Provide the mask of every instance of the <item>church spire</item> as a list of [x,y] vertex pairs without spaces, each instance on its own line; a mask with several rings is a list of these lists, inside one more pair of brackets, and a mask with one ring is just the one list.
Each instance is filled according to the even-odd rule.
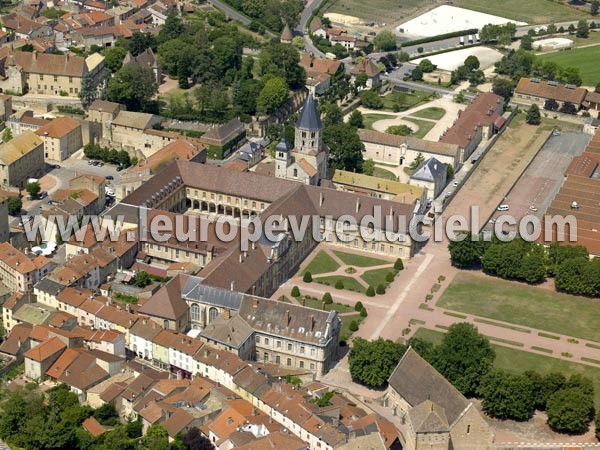
[[312,95],[313,94],[309,92],[309,93],[299,117],[296,123],[296,128],[303,130],[310,131],[320,131],[322,128],[322,124],[320,118],[319,112],[317,110],[316,104]]

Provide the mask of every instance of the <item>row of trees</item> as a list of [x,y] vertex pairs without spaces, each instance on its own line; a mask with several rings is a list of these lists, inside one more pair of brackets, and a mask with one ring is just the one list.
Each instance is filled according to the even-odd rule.
[[[408,344],[462,393],[467,396],[476,396],[481,399],[483,409],[488,415],[502,419],[529,420],[536,409],[546,411],[549,425],[557,431],[568,433],[582,433],[586,431],[595,413],[593,404],[594,392],[592,381],[578,374],[572,375],[567,380],[562,373],[550,373],[544,376],[534,371],[527,371],[520,375],[493,368],[496,355],[488,339],[479,333],[476,327],[467,323],[459,323],[450,326],[441,343],[436,346],[429,342],[418,338],[409,339]],[[404,345],[380,338],[374,342],[355,337],[349,356],[349,370],[355,380],[365,385],[378,388],[384,386],[406,350]]]
[[108,163],[118,165],[124,168],[137,164],[138,161],[136,157],[131,158],[129,154],[124,150],[109,149],[109,148],[101,146],[97,144],[87,144],[84,148],[84,153],[85,157],[91,160],[99,160]]
[[229,4],[274,32],[280,32],[286,22],[292,30],[299,22],[300,14],[304,6],[303,2],[299,0],[286,0],[282,1],[276,0],[226,0]]
[[[31,383],[17,390],[7,391],[0,406],[2,410],[0,417],[0,438],[12,446],[29,450],[85,449],[90,450],[166,450],[170,449],[181,450],[208,450],[213,448],[212,444],[194,428],[182,436],[178,435],[170,445],[167,431],[160,425],[151,425],[143,437],[141,420],[133,421],[121,424],[114,406],[107,404],[95,410],[88,406],[80,405],[77,396],[65,385],[60,385],[51,389],[45,394],[38,391],[37,384]],[[102,424],[111,428],[96,438],[83,429],[81,425],[84,420],[92,416]]]
[[496,239],[486,240],[481,236],[466,235],[462,241],[453,241],[448,245],[453,265],[460,268],[480,268],[487,273],[507,279],[521,280],[530,283],[537,283],[545,281],[547,277],[555,277],[555,285],[558,290],[574,294],[594,296],[600,296],[600,259],[589,259],[587,249],[583,246],[561,245],[557,243],[553,243],[547,248],[540,244],[517,239],[505,242]]

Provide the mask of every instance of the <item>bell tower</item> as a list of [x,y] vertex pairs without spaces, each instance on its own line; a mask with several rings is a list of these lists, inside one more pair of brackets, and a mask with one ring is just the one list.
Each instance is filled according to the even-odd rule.
[[322,125],[313,96],[309,93],[304,106],[296,123],[295,130],[295,149],[298,153],[314,155],[318,154],[321,150],[322,146]]

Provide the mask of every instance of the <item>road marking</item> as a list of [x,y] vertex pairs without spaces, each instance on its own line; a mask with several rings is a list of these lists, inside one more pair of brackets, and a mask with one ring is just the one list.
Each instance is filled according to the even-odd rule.
[[401,304],[402,304],[413,285],[419,278],[426,269],[434,257],[433,254],[427,254],[425,258],[418,268],[414,276],[411,277],[411,279],[402,292],[392,306],[392,307],[387,315],[385,320],[381,322],[377,328],[372,334],[370,338],[372,340],[378,338],[383,330],[389,322],[395,315]]

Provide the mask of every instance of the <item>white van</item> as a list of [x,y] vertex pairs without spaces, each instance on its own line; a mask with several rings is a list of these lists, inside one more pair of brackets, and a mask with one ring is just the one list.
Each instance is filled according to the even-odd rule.
[[507,211],[509,210],[509,206],[505,204],[500,205],[497,209],[499,211]]

